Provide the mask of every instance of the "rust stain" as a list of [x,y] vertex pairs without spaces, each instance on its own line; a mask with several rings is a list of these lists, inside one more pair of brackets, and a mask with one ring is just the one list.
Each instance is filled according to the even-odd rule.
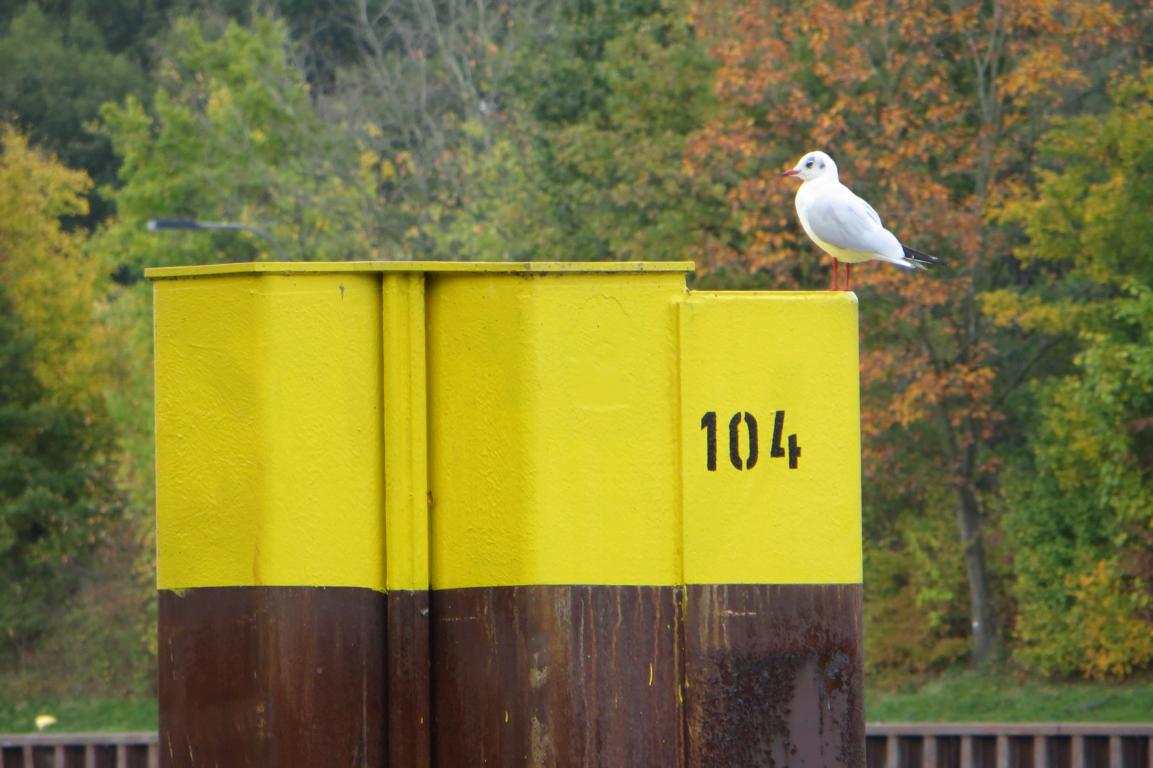
[[160,606],[162,761],[166,766],[207,765],[344,764],[411,767],[477,765],[654,766],[686,768],[721,766],[863,766],[865,757],[860,629],[861,585],[697,585],[686,587],[536,586],[381,593],[351,588],[240,587],[161,591]]
[[[159,683],[160,739],[169,747],[161,756],[165,768],[219,764],[234,766],[307,765],[383,765],[385,736],[384,658],[385,600],[378,591],[356,588],[253,587],[215,587],[184,590],[182,598],[167,590],[159,591],[159,641],[170,653],[161,654]],[[186,745],[186,749],[174,750],[172,744]]]
[[433,712],[436,741],[435,766],[491,765],[654,766],[673,768],[683,765],[680,707],[677,696],[676,588],[621,586],[524,586],[438,590],[431,595],[432,615],[438,617],[477,617],[474,621],[433,621]]
[[687,766],[741,765],[776,766],[806,765],[857,768],[864,765],[863,678],[861,652],[861,585],[711,585],[688,587],[691,607],[687,610],[685,647]]

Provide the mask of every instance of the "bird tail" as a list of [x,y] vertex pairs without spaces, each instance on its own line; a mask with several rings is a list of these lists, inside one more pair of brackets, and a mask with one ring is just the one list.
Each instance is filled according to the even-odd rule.
[[905,259],[912,263],[911,265],[920,269],[926,269],[931,266],[937,266],[943,264],[942,260],[937,257],[930,255],[902,245],[904,252]]

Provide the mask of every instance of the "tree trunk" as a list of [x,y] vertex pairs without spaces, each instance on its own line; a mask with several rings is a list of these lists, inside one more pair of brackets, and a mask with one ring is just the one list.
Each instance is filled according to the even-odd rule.
[[1000,654],[1000,640],[993,609],[989,574],[982,539],[979,502],[971,485],[963,480],[957,487],[957,514],[970,595],[970,611],[973,667],[981,667],[997,659]]

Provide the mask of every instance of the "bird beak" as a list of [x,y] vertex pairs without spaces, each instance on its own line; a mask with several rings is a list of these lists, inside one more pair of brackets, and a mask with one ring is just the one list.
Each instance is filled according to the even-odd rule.
[[789,170],[782,173],[781,176],[784,177],[789,177],[798,175],[800,172],[798,169],[794,168]]

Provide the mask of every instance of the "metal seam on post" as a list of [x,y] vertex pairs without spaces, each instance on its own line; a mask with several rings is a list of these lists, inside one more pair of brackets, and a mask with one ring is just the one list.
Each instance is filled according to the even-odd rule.
[[431,763],[429,556],[428,454],[425,280],[423,273],[385,273],[382,277],[382,388],[385,558],[387,590],[386,634],[387,764],[423,768]]
[[388,468],[384,475],[385,511],[386,583],[387,589],[424,590],[429,586],[427,441],[424,276],[419,273],[384,274],[382,282],[383,326],[383,366],[384,466]]

